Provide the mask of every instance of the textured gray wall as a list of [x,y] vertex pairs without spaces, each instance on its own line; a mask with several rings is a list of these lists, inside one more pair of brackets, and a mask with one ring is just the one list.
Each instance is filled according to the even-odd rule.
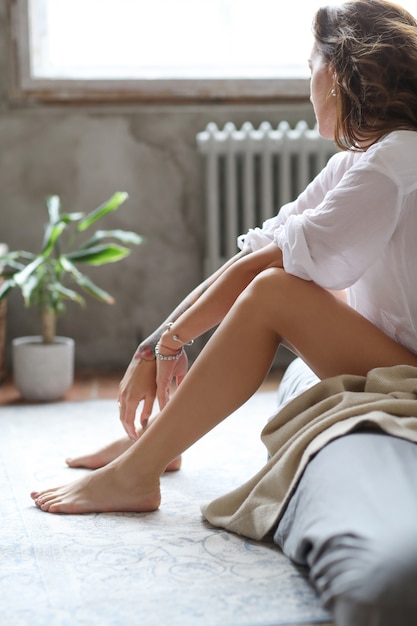
[[[99,227],[118,227],[136,231],[146,236],[147,243],[135,249],[129,258],[117,264],[94,269],[89,275],[116,297],[116,305],[110,306],[89,299],[86,309],[70,304],[66,315],[59,320],[58,334],[74,336],[76,343],[76,364],[78,368],[124,368],[140,338],[150,333],[174,307],[202,278],[204,199],[203,162],[196,149],[195,135],[211,120],[221,126],[230,119],[239,126],[248,119],[255,125],[266,119],[275,125],[284,118],[294,123],[300,119],[313,120],[311,106],[305,105],[232,106],[220,105],[188,106],[122,105],[118,106],[28,105],[12,103],[8,98],[7,26],[4,5],[0,3],[0,162],[1,216],[0,239],[12,249],[38,249],[42,239],[42,226],[46,216],[44,199],[47,194],[55,193],[61,196],[64,209],[70,211],[90,211],[117,190],[129,192],[128,203]],[[38,333],[37,321],[32,312],[24,309],[20,294],[14,293],[8,298],[7,343],[15,336]]]

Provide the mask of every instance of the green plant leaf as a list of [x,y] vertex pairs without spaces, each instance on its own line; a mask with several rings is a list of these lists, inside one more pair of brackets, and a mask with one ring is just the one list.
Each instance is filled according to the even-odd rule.
[[121,204],[128,198],[127,192],[115,192],[109,200],[98,207],[93,211],[86,216],[78,225],[78,230],[83,231],[87,229],[95,222],[102,217],[108,213],[118,209]]
[[22,255],[21,251],[13,251],[15,252],[11,252],[1,255],[0,256],[0,264],[8,264],[12,261],[16,260],[17,259]]
[[134,232],[117,229],[115,230],[100,230],[96,231],[94,235],[83,245],[81,249],[89,248],[95,245],[104,239],[111,238],[116,239],[127,245],[139,245],[144,242],[144,237]]
[[[88,214],[81,212],[61,213],[61,201],[58,195],[50,195],[45,198],[49,219],[45,227],[41,252],[36,254],[20,250],[0,255],[0,275],[4,280],[0,286],[0,299],[4,298],[12,288],[20,288],[25,304],[36,307],[39,311],[49,310],[56,314],[65,310],[64,302],[69,299],[82,304],[86,301],[77,291],[83,291],[106,303],[113,303],[115,298],[94,283],[90,278],[79,271],[76,264],[83,263],[93,266],[97,266],[121,260],[129,255],[133,246],[143,242],[143,238],[136,233],[119,229],[107,230],[98,230],[86,243],[76,244],[77,235],[88,228],[99,219],[109,213],[118,209],[128,196],[126,192],[116,192],[110,199]],[[61,237],[66,246],[61,245]],[[68,250],[67,255],[62,252]]]
[[36,258],[36,255],[25,251],[14,251],[0,256],[0,275],[5,275],[11,273],[7,271],[1,271],[1,267],[8,267],[13,268],[19,270],[24,269],[25,265],[18,259],[33,260]]
[[51,253],[56,242],[61,235],[64,230],[66,226],[65,222],[61,221],[55,224],[48,223],[46,227],[45,232],[41,255],[47,256]]
[[85,213],[81,212],[71,212],[73,213],[68,213],[62,214],[60,219],[67,224],[71,222],[79,221],[80,220],[84,217]]
[[86,264],[98,266],[108,263],[119,261],[129,255],[131,251],[127,248],[114,244],[101,245],[97,245],[93,247],[79,250],[65,255],[67,259],[69,259],[74,262],[86,263]]
[[86,275],[82,274],[76,278],[77,283],[88,293],[97,299],[101,301],[105,302],[109,304],[114,304],[115,300],[110,294],[98,286],[89,278]]
[[46,197],[46,205],[48,210],[49,220],[52,224],[57,224],[60,220],[60,206],[61,204],[59,195],[51,195]]
[[107,292],[93,283],[93,281],[79,271],[77,267],[66,257],[61,257],[60,261],[65,270],[70,273],[78,285],[84,289],[88,293],[101,301],[111,304],[115,302],[114,298]]
[[75,275],[80,273],[80,272],[76,266],[69,260],[68,256],[64,255],[61,255],[58,260],[61,266],[65,271],[70,273],[71,275]]
[[[53,283],[49,288],[50,291],[56,293],[57,295],[79,303],[81,305],[85,305],[85,301],[83,297],[77,292],[71,289],[65,287],[59,283]],[[59,297],[56,298],[59,300]]]
[[0,258],[0,276],[12,276],[17,272],[15,271],[20,271],[24,269],[25,265],[19,262],[14,260],[10,260],[6,263],[3,264],[2,260]]
[[21,286],[21,290],[26,306],[29,306],[34,303],[33,295],[39,287],[41,280],[41,275],[35,272],[25,280]]
[[20,287],[25,283],[28,279],[38,268],[41,265],[45,262],[44,256],[39,256],[22,270],[15,273],[13,279],[16,285]]

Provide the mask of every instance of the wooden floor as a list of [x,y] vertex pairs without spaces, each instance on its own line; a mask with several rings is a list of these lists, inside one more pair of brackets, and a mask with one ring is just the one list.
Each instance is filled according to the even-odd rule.
[[[76,372],[74,384],[64,397],[62,401],[79,401],[95,399],[117,399],[119,383],[123,375],[124,371],[112,372],[100,372],[86,371],[86,372]],[[0,405],[21,404],[27,403],[20,396],[18,391],[14,385],[10,375],[0,385]],[[278,388],[279,382],[282,376],[282,371],[278,369],[273,369],[261,387],[262,390],[272,391]]]
[[[100,373],[90,372],[80,372],[76,374],[73,386],[66,394],[62,401],[75,401],[95,399],[101,398],[116,399],[118,394],[118,386],[123,372]],[[0,405],[4,405],[25,403],[14,385],[11,377],[9,375],[3,382],[0,387]]]

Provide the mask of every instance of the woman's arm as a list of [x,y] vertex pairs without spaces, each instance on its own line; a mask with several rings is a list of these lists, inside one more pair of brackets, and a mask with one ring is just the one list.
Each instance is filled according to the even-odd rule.
[[[230,259],[218,270],[194,289],[175,309],[168,317],[151,335],[141,342],[134,354],[119,385],[119,407],[120,419],[127,433],[132,439],[136,439],[135,418],[137,409],[140,403],[143,403],[140,418],[141,423],[145,428],[152,411],[156,395],[156,384],[157,370],[155,358],[155,347],[169,322],[173,322],[192,306],[223,273],[239,259],[249,253],[241,252]],[[181,381],[187,369],[187,362],[185,354],[180,363],[176,362],[177,370],[174,374],[177,378],[177,383]],[[160,398],[160,409],[166,404],[167,397]]]
[[[214,274],[200,285],[177,307],[163,324],[139,346],[121,382],[119,390],[120,418],[127,433],[131,438],[136,438],[135,421],[136,410],[140,402],[144,402],[140,420],[145,427],[152,410],[157,388],[157,371],[154,354],[155,346],[164,334],[162,353],[169,354],[178,351],[179,343],[173,340],[173,335],[178,335],[183,343],[187,343],[218,324],[226,314],[238,296],[258,273],[269,267],[282,267],[282,253],[275,244],[271,244],[252,254],[239,253],[225,264]],[[161,409],[166,403],[169,396],[169,386],[174,376],[179,383],[184,376],[187,368],[185,353],[179,361],[159,361],[159,374],[158,397]],[[167,330],[167,322],[173,322],[172,326]]]
[[241,293],[259,273],[270,267],[283,267],[282,251],[272,242],[260,250],[238,259],[232,264],[225,268],[221,275],[209,286],[191,306],[178,317],[170,327],[164,331],[160,341],[165,346],[172,349],[178,349],[178,345],[173,340],[174,335],[178,336],[182,343],[187,343],[220,323]]
[[[159,345],[160,352],[165,356],[172,357],[177,354],[182,344],[186,344],[221,322],[234,303],[237,298],[258,274],[270,267],[282,267],[282,255],[280,249],[272,243],[244,258],[241,258],[227,268],[209,288],[173,323],[168,326],[163,333]],[[184,361],[186,365],[186,355],[182,351],[178,360],[158,360],[156,381],[158,402],[161,407],[165,406],[169,398],[172,380],[176,379],[178,385],[185,376]]]
[[186,311],[197,302],[202,295],[218,280],[220,276],[242,257],[247,256],[250,252],[240,252],[224,263],[220,268],[204,281],[200,284],[181,302],[161,325],[138,346],[133,358],[138,361],[143,360],[154,360],[155,347],[160,339],[162,334],[167,327],[167,324],[176,321]]

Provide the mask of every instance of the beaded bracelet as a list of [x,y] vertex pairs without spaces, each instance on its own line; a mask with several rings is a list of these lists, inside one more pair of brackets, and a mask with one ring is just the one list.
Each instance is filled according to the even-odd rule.
[[160,353],[159,348],[159,342],[155,347],[155,357],[160,360],[170,361],[174,360],[178,360],[182,355],[184,352],[184,347],[181,347],[181,348],[177,354],[173,355],[164,355]]

